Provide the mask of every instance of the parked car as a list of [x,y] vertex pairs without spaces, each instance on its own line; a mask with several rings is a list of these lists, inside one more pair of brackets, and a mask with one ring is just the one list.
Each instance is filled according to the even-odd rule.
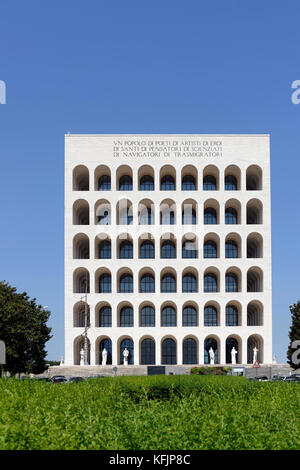
[[68,381],[66,377],[61,375],[56,375],[58,376],[54,376],[51,378],[52,382],[57,383],[63,383]]
[[75,383],[79,382],[84,381],[84,378],[82,377],[70,377],[68,380],[68,382],[77,382]]
[[278,375],[274,375],[276,376],[273,376],[272,380],[275,381],[285,381],[286,379],[286,377],[284,376]]
[[269,381],[269,378],[266,376],[256,376],[258,377],[254,377],[253,379],[259,381]]
[[299,382],[300,380],[300,378],[295,375],[291,375],[291,376],[286,377],[285,381],[288,382]]

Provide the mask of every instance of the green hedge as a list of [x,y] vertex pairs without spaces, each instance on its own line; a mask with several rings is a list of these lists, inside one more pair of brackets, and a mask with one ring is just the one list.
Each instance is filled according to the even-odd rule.
[[191,375],[181,376],[125,377],[93,379],[78,383],[58,384],[27,380],[23,382],[15,379],[0,379],[0,449],[121,449],[129,450],[222,449],[299,449],[299,429],[300,385],[296,384],[247,381],[244,377]]
[[193,375],[197,374],[198,375],[227,375],[233,369],[230,367],[211,367],[207,366],[205,367],[195,367],[191,368],[191,374]]

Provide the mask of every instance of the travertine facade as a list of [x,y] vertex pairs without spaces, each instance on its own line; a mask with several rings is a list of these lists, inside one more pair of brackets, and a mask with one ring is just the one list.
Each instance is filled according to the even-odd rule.
[[231,363],[233,346],[237,351],[236,362],[244,364],[253,362],[253,347],[258,349],[257,357],[260,363],[272,363],[271,250],[269,135],[65,135],[65,361],[67,365],[79,364],[84,328],[85,293],[89,315],[89,361],[90,365],[101,364],[103,346],[108,351],[107,364],[123,363],[123,351],[126,346],[129,351],[129,364],[199,364],[210,363],[209,350],[214,350],[214,364]]

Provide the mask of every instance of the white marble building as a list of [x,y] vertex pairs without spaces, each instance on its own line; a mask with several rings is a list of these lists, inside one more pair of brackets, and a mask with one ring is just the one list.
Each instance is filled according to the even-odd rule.
[[83,343],[85,306],[88,313],[89,365],[101,364],[103,346],[108,351],[107,364],[122,364],[124,347],[129,349],[129,364],[209,364],[209,349],[213,348],[215,364],[230,364],[232,347],[237,350],[236,363],[252,364],[254,347],[258,348],[257,357],[260,363],[272,363],[271,248],[269,135],[65,135],[65,365],[80,364],[80,353]]

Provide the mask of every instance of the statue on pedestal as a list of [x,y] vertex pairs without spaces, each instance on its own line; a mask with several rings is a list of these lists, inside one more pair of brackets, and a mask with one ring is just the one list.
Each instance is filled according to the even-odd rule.
[[124,360],[123,363],[124,365],[128,365],[128,362],[129,352],[127,348],[125,348],[123,352],[123,356]]
[[214,349],[213,351],[212,347],[210,347],[209,352],[210,361],[210,365],[214,365],[215,356],[214,353]]
[[238,351],[237,351],[234,346],[231,351],[231,362],[232,364],[236,364],[236,356]]
[[256,345],[253,349],[253,365],[257,360],[257,354],[259,350],[256,348]]
[[83,366],[84,364],[84,350],[85,349],[81,348],[80,353],[80,366]]
[[106,348],[104,347],[102,351],[102,365],[105,366],[107,362],[107,356],[108,354]]

